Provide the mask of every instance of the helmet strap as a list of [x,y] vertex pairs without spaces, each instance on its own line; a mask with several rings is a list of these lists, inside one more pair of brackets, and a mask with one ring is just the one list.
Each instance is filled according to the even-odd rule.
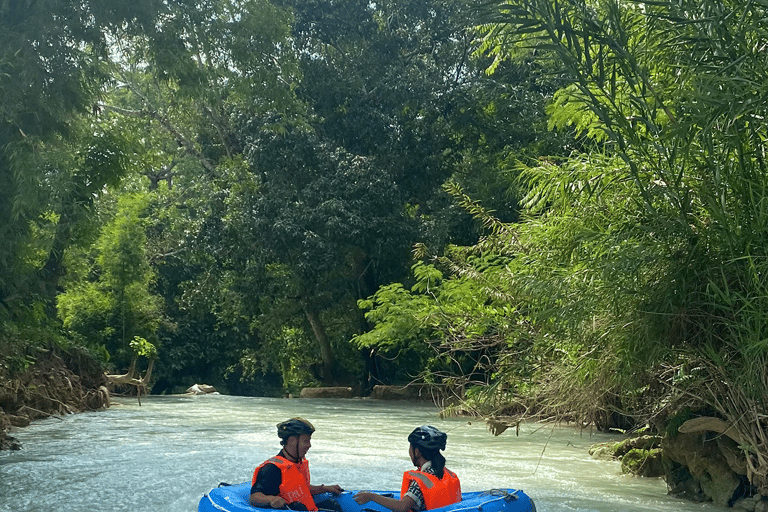
[[[299,462],[300,460],[298,456],[298,440],[299,436],[292,436],[287,439],[285,444],[283,447],[282,452],[289,457],[285,457],[293,460],[291,462]],[[287,449],[289,443],[287,442],[296,437],[297,441],[295,447],[295,455],[290,454]]]
[[[423,456],[420,449],[416,446],[412,444],[413,450],[411,458],[412,463],[415,467],[420,468],[427,460]],[[419,461],[422,461],[420,465]]]

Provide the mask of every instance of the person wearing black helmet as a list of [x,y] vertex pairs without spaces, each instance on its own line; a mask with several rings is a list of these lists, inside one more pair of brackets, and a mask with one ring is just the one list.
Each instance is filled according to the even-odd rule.
[[359,505],[373,501],[395,512],[422,511],[441,507],[461,501],[461,489],[459,480],[456,474],[445,468],[445,459],[440,452],[446,448],[447,435],[433,426],[424,425],[415,429],[408,437],[409,445],[409,453],[412,463],[419,469],[405,472],[399,500],[369,492],[359,492],[353,497]]
[[250,498],[250,505],[267,508],[318,511],[318,506],[314,503],[313,495],[325,492],[338,494],[344,490],[337,485],[310,485],[309,465],[305,456],[311,445],[311,436],[315,429],[310,422],[302,418],[296,417],[277,424],[277,433],[283,447],[277,456],[270,458],[255,469],[253,477]]

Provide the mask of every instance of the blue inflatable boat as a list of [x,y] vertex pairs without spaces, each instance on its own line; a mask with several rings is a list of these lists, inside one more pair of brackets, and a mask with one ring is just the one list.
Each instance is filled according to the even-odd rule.
[[[510,489],[494,489],[488,491],[468,492],[462,493],[462,501],[445,507],[431,510],[430,512],[536,512],[536,508],[532,499],[520,490]],[[251,506],[249,500],[251,482],[244,483],[230,486],[223,484],[204,495],[201,499],[198,506],[198,512],[252,512],[264,509]],[[320,504],[332,502],[337,505],[332,509],[344,512],[392,512],[372,501],[361,505],[357,504],[352,497],[358,491],[347,491],[337,495],[326,493],[315,495],[315,502]],[[371,491],[380,494],[399,499],[399,492]]]

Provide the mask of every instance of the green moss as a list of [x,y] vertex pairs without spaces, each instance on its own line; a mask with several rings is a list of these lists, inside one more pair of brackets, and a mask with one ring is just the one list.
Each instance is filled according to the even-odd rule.
[[632,449],[623,456],[621,465],[623,473],[639,476],[654,477],[662,475],[661,463],[662,451],[659,447],[650,450],[636,449]]
[[613,460],[617,458],[616,451],[616,447],[621,443],[601,443],[592,446],[589,451],[590,456],[595,459],[602,460]]

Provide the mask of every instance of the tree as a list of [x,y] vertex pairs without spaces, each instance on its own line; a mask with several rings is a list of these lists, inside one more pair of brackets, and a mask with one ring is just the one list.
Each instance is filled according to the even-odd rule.
[[[151,380],[155,360],[157,356],[157,351],[156,347],[145,339],[139,336],[135,336],[129,344],[133,352],[133,356],[127,372],[122,375],[107,375],[107,383],[111,385],[130,385],[135,387],[137,396],[140,399],[142,392],[146,393],[148,385]],[[136,377],[136,369],[139,356],[148,359],[148,366],[143,376]]]
[[248,319],[236,315],[229,284],[238,271],[229,270],[212,250],[220,238],[217,229],[225,212],[229,168],[241,160],[242,147],[234,132],[239,120],[271,109],[290,113],[297,105],[292,96],[293,82],[297,79],[288,41],[290,15],[265,1],[231,2],[226,0],[213,2],[182,1],[165,4],[162,18],[148,32],[117,27],[117,59],[109,69],[113,81],[98,101],[99,117],[120,125],[132,138],[137,156],[137,170],[150,181],[133,180],[118,193],[125,194],[148,188],[153,192],[148,209],[147,256],[157,277],[155,285],[165,301],[164,308],[178,329],[161,329],[162,347],[156,367],[161,386],[167,388],[194,375],[217,382],[247,344],[258,344],[258,338],[249,334]]
[[377,3],[352,1],[348,2],[308,2],[292,3],[296,20],[294,33],[301,57],[302,81],[296,92],[310,106],[314,127],[322,137],[354,154],[379,157],[410,202],[424,206],[441,182],[450,175],[459,157],[450,123],[453,116],[459,112],[477,70],[468,59],[473,47],[470,34],[471,14],[461,2],[426,2],[400,1]]
[[[366,317],[374,327],[369,331],[356,336],[352,342],[362,347],[376,348],[389,359],[403,361],[396,370],[411,376],[442,385],[446,391],[462,399],[479,389],[484,389],[484,395],[494,397],[497,383],[493,382],[499,371],[507,370],[510,361],[498,356],[505,352],[514,336],[525,328],[516,322],[513,310],[503,297],[494,296],[481,281],[470,276],[451,276],[440,271],[436,265],[417,262],[412,268],[415,283],[409,290],[398,283],[382,287],[370,299],[358,301],[359,308],[367,310]],[[517,371],[517,385],[523,387],[534,371],[526,350],[519,350],[513,363]],[[487,258],[478,258],[474,261],[489,278],[493,273],[504,273],[506,260],[497,256]],[[499,412],[487,407],[488,402],[498,405],[495,400],[487,400],[485,407],[479,402],[471,404],[475,411],[485,414]]]
[[[372,276],[391,271],[401,259],[412,221],[399,208],[402,203],[398,189],[386,171],[377,167],[372,159],[349,154],[299,127],[280,134],[254,122],[246,134],[249,167],[245,174],[237,176],[225,222],[232,241],[228,250],[240,267],[254,268],[257,277],[281,284],[274,305],[289,300],[296,308],[283,310],[288,315],[299,313],[304,317],[316,341],[323,367],[319,374],[322,380],[330,383],[338,373],[331,341],[322,317],[325,311],[335,310],[354,325],[354,301],[367,291]],[[274,308],[261,313],[268,316],[275,313]]]
[[130,345],[137,336],[156,346],[158,328],[162,320],[162,311],[159,297],[151,293],[150,286],[154,278],[146,252],[146,221],[141,217],[147,205],[147,195],[126,195],[120,198],[118,210],[113,220],[104,226],[95,247],[95,268],[94,278],[77,284],[58,296],[58,310],[64,326],[73,331],[94,346],[103,346],[111,357],[113,363],[120,368],[135,367],[136,349]]
[[242,150],[236,139],[233,125],[240,116],[271,111],[292,112],[296,107],[292,90],[298,77],[287,37],[291,19],[288,13],[263,0],[201,2],[192,0],[171,4],[155,31],[149,34],[125,34],[118,44],[123,59],[116,65],[114,80],[125,92],[116,91],[102,107],[129,117],[143,119],[154,129],[165,134],[173,144],[163,147],[168,157],[186,155],[195,158],[208,174],[208,179],[216,179],[216,166],[221,159],[234,159]]
[[[499,114],[479,115],[477,111],[491,112],[499,93],[472,59],[471,14],[461,2],[435,3],[401,1],[372,4],[364,2],[283,2],[292,7],[295,21],[293,34],[303,77],[295,92],[307,104],[306,133],[288,126],[286,134],[272,135],[259,126],[280,123],[255,121],[245,128],[248,162],[259,178],[251,178],[263,220],[242,223],[259,227],[253,238],[267,235],[270,242],[281,240],[281,245],[267,251],[294,280],[284,288],[288,297],[314,297],[310,302],[329,312],[324,304],[348,304],[371,295],[381,284],[404,279],[412,245],[421,238],[440,249],[449,239],[475,240],[471,217],[448,204],[439,186],[452,174],[461,179],[472,173],[478,184],[487,182],[476,170],[508,151],[499,128],[505,124],[498,119],[512,110],[498,109]],[[504,213],[514,211],[507,197],[495,190]],[[351,333],[363,332],[370,327],[362,317],[355,321]],[[319,321],[309,320],[319,341],[325,338]],[[344,290],[345,300],[328,300],[330,290]],[[307,319],[318,317],[315,306],[301,309]],[[348,282],[341,287],[328,287],[328,282],[341,282],[341,275]],[[478,103],[472,95],[484,87],[486,93]],[[360,175],[353,187],[343,181]],[[325,183],[332,183],[339,193],[331,193]],[[466,124],[479,120],[470,134]],[[353,191],[363,186],[372,187],[369,192]],[[324,374],[328,375],[330,360],[326,357]],[[254,203],[241,207],[248,212]],[[497,153],[490,157],[489,146]],[[358,196],[371,204],[360,203]]]
[[[0,56],[0,90],[3,94],[0,120],[0,214],[4,220],[0,232],[4,243],[0,249],[0,258],[3,262],[0,278],[0,295],[4,314],[15,315],[35,301],[52,301],[62,274],[61,259],[68,243],[92,200],[92,193],[99,191],[121,172],[117,166],[107,173],[88,166],[106,156],[116,157],[113,138],[101,139],[83,130],[82,117],[91,114],[101,85],[107,78],[101,65],[106,59],[110,29],[119,24],[136,31],[150,24],[159,4],[148,0],[128,4],[80,2],[76,5],[66,1],[46,0],[38,2],[5,2],[0,8],[0,30],[3,40]],[[78,144],[90,145],[93,152],[83,151],[78,159]],[[47,256],[28,257],[39,250],[45,251]],[[37,242],[44,233],[49,237],[43,244]],[[104,148],[111,153],[98,153]]]

